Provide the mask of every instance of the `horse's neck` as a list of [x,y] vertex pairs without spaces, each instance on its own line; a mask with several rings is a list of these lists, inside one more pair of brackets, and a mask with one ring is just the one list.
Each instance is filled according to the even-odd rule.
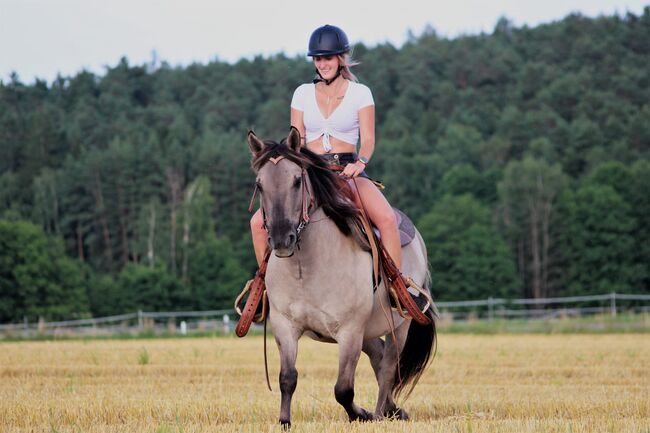
[[322,207],[318,207],[310,217],[310,222],[300,238],[300,253],[320,255],[331,253],[336,253],[338,249],[350,242],[351,238],[344,235],[338,228],[334,222],[325,214]]

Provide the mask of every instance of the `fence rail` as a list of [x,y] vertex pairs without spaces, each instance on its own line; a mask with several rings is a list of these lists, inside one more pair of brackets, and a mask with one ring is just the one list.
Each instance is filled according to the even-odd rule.
[[[165,332],[185,334],[189,331],[214,331],[232,333],[235,324],[230,318],[235,316],[234,309],[222,310],[162,312],[139,312],[96,318],[47,322],[42,319],[35,323],[0,324],[0,335],[18,335],[22,336],[41,335],[112,335],[118,333],[136,334],[145,331],[157,333]],[[580,316],[598,314],[609,314],[614,316],[623,311],[650,313],[650,295],[642,294],[621,294],[613,292],[599,295],[562,297],[531,299],[518,299],[490,298],[478,300],[435,302],[442,315],[455,320],[481,319],[490,320],[502,318],[548,319],[563,316]]]

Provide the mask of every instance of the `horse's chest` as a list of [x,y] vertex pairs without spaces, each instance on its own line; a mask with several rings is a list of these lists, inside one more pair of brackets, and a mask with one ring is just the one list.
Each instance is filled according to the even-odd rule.
[[314,331],[324,336],[335,337],[341,327],[342,323],[348,323],[363,315],[366,309],[370,310],[372,303],[371,291],[368,298],[364,300],[350,284],[350,279],[354,280],[354,274],[346,275],[338,271],[327,272],[315,271],[323,266],[315,266],[307,260],[295,259],[270,262],[266,280],[269,299],[275,311],[291,321],[297,328]]

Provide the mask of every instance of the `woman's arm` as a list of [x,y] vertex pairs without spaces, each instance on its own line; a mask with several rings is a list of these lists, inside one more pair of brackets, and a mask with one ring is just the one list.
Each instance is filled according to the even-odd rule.
[[[364,157],[369,160],[374,152],[375,144],[375,105],[370,105],[359,110],[358,114],[360,131],[360,140],[359,157]],[[340,175],[346,177],[356,177],[365,170],[365,164],[359,160],[354,163],[348,164]]]
[[369,160],[374,152],[375,144],[375,105],[370,105],[359,110],[358,114],[359,118],[360,132],[360,142],[359,157],[363,156]]
[[291,113],[290,118],[291,126],[295,127],[299,131],[301,138],[301,145],[305,146],[304,145],[306,140],[305,135],[305,129],[303,115],[304,117],[304,112],[291,107]]

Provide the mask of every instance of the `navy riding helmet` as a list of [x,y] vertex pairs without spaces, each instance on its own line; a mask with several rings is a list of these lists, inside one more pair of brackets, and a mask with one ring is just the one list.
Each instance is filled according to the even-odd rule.
[[324,25],[324,26],[317,28],[312,34],[309,41],[309,47],[308,56],[324,56],[340,54],[344,53],[350,50],[350,45],[347,36],[343,30],[338,27],[330,25]]

